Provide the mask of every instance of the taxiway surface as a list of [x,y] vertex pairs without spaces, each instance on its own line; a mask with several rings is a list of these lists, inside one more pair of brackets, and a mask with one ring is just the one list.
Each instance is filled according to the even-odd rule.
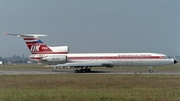
[[[0,75],[11,75],[26,74],[83,74],[81,73],[74,73],[74,70],[63,70],[57,69],[59,70],[0,70]],[[152,73],[147,72],[149,71],[134,71],[130,70],[132,71],[117,70],[94,70],[90,73],[82,73],[85,74],[170,74],[168,75],[175,74],[180,74],[180,71],[155,71]]]

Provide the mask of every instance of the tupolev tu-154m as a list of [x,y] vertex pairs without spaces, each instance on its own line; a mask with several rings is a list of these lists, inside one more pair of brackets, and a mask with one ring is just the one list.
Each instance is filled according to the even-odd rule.
[[69,47],[67,46],[63,46],[51,47],[47,45],[38,38],[45,35],[39,34],[13,34],[5,33],[3,34],[9,35],[13,35],[18,37],[23,38],[27,46],[31,53],[29,57],[30,60],[38,61],[44,63],[49,64],[50,66],[55,68],[60,67],[72,67],[76,68],[75,73],[91,72],[91,67],[105,67],[124,66],[147,66],[150,68],[149,72],[151,73],[153,72],[152,67],[155,66],[162,66],[176,64],[177,62],[175,59],[167,57],[166,55],[157,53],[68,53],[69,49]]

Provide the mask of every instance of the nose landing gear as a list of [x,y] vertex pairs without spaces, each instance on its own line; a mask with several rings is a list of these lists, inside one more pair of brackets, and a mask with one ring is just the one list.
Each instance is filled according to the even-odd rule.
[[152,66],[149,66],[150,70],[149,69],[149,73],[153,73]]

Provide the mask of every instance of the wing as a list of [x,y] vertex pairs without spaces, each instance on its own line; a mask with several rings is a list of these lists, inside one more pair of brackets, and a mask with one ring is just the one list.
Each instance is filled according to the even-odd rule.
[[51,65],[51,67],[80,67],[93,66],[91,67],[95,66],[99,67],[100,66],[112,66],[112,62],[76,62],[74,63],[67,63],[63,64]]

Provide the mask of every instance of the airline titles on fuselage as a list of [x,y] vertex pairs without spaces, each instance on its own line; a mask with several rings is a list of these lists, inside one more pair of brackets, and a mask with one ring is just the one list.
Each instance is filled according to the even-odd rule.
[[[42,45],[32,45],[30,49],[30,51],[35,51],[33,52],[40,51],[40,46]],[[42,50],[44,50],[48,49],[48,47],[41,47]]]

